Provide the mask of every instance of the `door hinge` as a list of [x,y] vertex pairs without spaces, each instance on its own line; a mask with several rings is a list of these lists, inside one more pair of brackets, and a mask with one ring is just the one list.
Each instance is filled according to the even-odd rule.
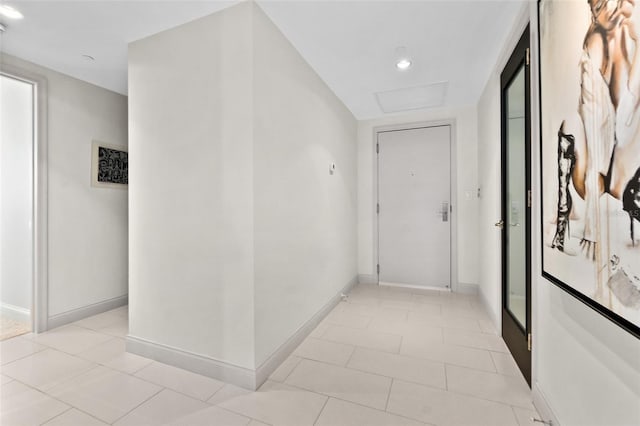
[[376,146],[376,153],[379,154],[379,143],[377,143]]
[[377,204],[376,213],[379,214],[380,212],[380,205],[379,203]]
[[532,192],[533,191],[529,190],[527,192],[527,204],[530,209],[532,206]]
[[380,266],[381,265],[377,264],[377,273],[380,274]]
[[530,48],[527,48],[526,51],[526,64],[527,66],[530,65]]
[[528,333],[527,338],[527,345],[528,351],[530,351],[531,353],[532,347],[532,334],[530,333]]

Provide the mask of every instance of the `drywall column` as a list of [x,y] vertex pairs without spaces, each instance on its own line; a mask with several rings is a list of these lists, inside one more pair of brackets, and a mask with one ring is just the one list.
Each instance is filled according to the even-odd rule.
[[254,369],[252,106],[251,3],[245,3],[130,44],[129,52],[130,200],[130,326],[128,349],[210,375],[227,378],[251,387],[250,371]]
[[33,205],[32,201],[33,191],[33,85],[5,76],[0,76],[0,230],[1,243],[0,254],[0,307],[3,317],[30,324],[30,313],[32,304],[33,230],[32,222],[33,216]]
[[[258,6],[254,6],[254,158],[256,349],[256,364],[258,368],[308,321],[344,289],[357,280],[357,241],[356,154],[357,122],[351,113],[326,85]],[[330,171],[330,163],[336,163],[335,172]]]

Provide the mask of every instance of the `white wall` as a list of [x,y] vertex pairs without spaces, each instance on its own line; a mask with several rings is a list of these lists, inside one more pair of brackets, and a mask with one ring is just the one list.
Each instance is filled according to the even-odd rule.
[[[255,246],[256,366],[260,365],[347,284],[357,278],[356,218],[357,214],[356,179],[356,152],[357,124],[354,117],[298,53],[258,6],[254,6],[254,154]],[[336,173],[330,176],[329,164],[336,163]]]
[[129,54],[130,194],[130,336],[245,368],[254,368],[253,231],[252,47],[250,5],[245,3],[130,44]]
[[478,162],[477,161],[477,111],[475,107],[466,107],[462,108],[443,108],[408,114],[391,116],[386,118],[358,122],[358,273],[364,276],[365,281],[375,277],[375,270],[374,247],[376,235],[374,228],[375,190],[375,170],[374,127],[455,119],[456,151],[453,155],[457,163],[456,173],[452,181],[456,180],[457,200],[452,200],[453,207],[457,214],[457,237],[458,255],[457,282],[474,285],[478,283],[478,267],[477,254],[478,250],[477,213],[478,204],[476,195]]
[[3,54],[0,58],[3,66],[8,65],[46,78],[48,87],[48,218],[49,302],[48,309],[50,318],[127,295],[127,190],[95,188],[90,186],[91,144],[94,139],[127,147],[127,101],[126,97],[8,55]]
[[32,188],[33,178],[33,85],[5,76],[0,76],[0,236],[1,240],[0,253],[0,302],[3,315],[22,321],[29,321],[32,301],[33,234]]
[[532,62],[531,67],[532,99],[532,182],[534,205],[532,217],[533,391],[541,415],[563,426],[609,425],[632,426],[640,423],[640,341],[545,279],[541,277],[540,255],[540,193],[538,95],[536,1],[530,1],[530,10],[524,10],[511,35],[478,103],[478,170],[481,189],[479,230],[483,248],[480,252],[480,291],[499,326],[501,298],[500,246],[499,233],[493,225],[500,217],[500,92],[499,75],[531,15]]

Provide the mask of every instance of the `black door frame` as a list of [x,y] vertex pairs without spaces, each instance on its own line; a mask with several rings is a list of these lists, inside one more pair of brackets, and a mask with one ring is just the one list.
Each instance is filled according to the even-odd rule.
[[[525,30],[514,50],[501,75],[501,172],[502,198],[501,202],[502,230],[502,251],[501,255],[502,267],[502,336],[527,382],[531,387],[531,197],[531,109],[529,51],[530,45],[529,24]],[[507,208],[507,114],[507,106],[506,91],[522,66],[525,72],[525,197],[528,201],[525,211],[526,221],[526,239],[525,243],[526,263],[526,327],[522,327],[507,308],[507,255],[509,242],[507,238],[508,213]]]

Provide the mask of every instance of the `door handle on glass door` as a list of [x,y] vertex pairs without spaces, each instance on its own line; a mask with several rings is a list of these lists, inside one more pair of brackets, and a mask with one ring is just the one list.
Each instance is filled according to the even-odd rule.
[[440,212],[440,213],[442,216],[442,220],[443,222],[447,222],[448,221],[449,211],[449,207],[448,202],[443,202],[442,205],[442,209]]
[[501,220],[496,223],[493,225],[501,229],[504,227],[504,222],[505,221]]

